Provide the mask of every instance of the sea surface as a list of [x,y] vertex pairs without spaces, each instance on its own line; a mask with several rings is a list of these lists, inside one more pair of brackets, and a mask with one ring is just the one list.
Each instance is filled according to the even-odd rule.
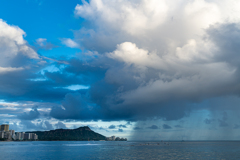
[[223,160],[240,160],[240,141],[224,142],[121,142],[99,141],[50,141],[46,142],[40,141],[34,141],[32,142],[0,142],[0,160],[61,160],[66,159],[73,160],[77,159],[81,160],[90,159],[95,160],[102,159],[117,160],[140,159],[149,160],[153,159],[160,160],[164,159],[169,160],[179,160],[183,159],[202,160],[216,159]]

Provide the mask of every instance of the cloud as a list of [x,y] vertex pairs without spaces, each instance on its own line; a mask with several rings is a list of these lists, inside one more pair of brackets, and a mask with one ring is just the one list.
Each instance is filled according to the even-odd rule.
[[180,125],[176,125],[173,127],[180,128],[184,128]]
[[172,127],[166,124],[163,124],[163,129],[172,129]]
[[[75,7],[75,15],[84,19],[89,23],[73,33],[75,37],[73,41],[88,51],[96,53],[85,61],[77,58],[70,59],[69,66],[64,70],[78,76],[84,77],[85,83],[91,86],[87,92],[80,95],[74,94],[69,94],[65,96],[73,99],[77,99],[74,104],[66,98],[63,102],[63,108],[59,107],[53,107],[50,115],[55,118],[61,119],[68,118],[86,120],[129,120],[136,121],[154,117],[166,120],[177,120],[187,116],[194,110],[200,109],[194,105],[203,105],[203,102],[209,100],[223,96],[232,95],[238,96],[238,67],[236,58],[226,58],[230,52],[232,57],[237,56],[238,51],[237,47],[240,36],[237,34],[239,30],[236,20],[225,21],[233,15],[225,14],[224,16],[220,11],[227,12],[223,5],[226,1],[219,3],[201,0],[172,2],[166,1],[148,1],[142,0],[129,2],[124,0],[115,2],[104,0],[99,1],[91,0]],[[203,106],[208,110],[214,108],[210,105]],[[230,47],[228,41],[232,41]],[[159,7],[163,9],[160,12]]]
[[112,2],[111,0],[92,0],[88,2],[84,1],[81,5],[78,4],[75,8],[75,16],[80,17],[89,22],[79,30],[74,32],[75,34],[76,41],[84,47],[90,50],[96,50],[102,52],[108,52],[114,49],[114,47],[118,44],[129,41],[153,50],[161,50],[162,54],[167,51],[166,47],[171,46],[177,47],[192,38],[203,33],[203,29],[204,29],[216,23],[221,23],[227,21],[234,22],[239,21],[239,17],[231,12],[234,7],[237,12],[236,2],[232,1],[231,5],[227,0],[215,1],[196,0],[192,1],[185,1],[181,0],[173,2],[165,0],[159,1],[155,0],[145,1],[147,0],[131,1],[130,2],[126,0]]
[[0,67],[0,74],[2,74],[10,72],[14,72],[23,70],[25,68],[20,67],[16,68],[12,67]]
[[228,118],[227,112],[223,112],[222,115],[222,119],[218,119],[219,125],[219,127],[225,127],[229,126],[227,122]]
[[123,132],[123,129],[118,129],[118,132]]
[[126,124],[127,127],[128,125],[131,126],[132,125],[130,121],[129,120]]
[[117,127],[115,125],[111,125],[107,128],[111,129],[115,129]]
[[137,127],[132,128],[135,130],[141,130],[143,128]]
[[236,124],[235,124],[233,128],[234,129],[240,129],[240,125]]
[[[41,60],[38,55],[32,48],[28,46],[27,42],[25,41],[23,37],[26,36],[25,32],[17,26],[9,25],[4,21],[0,18],[0,29],[1,27],[0,36],[0,56],[1,54],[0,66],[2,71],[5,67],[5,72],[8,71],[13,71],[13,70],[9,68],[15,68],[16,72],[18,70],[26,67],[23,62],[25,62],[29,60]],[[21,59],[22,63],[18,60]]]
[[31,111],[28,113],[24,112],[23,114],[18,115],[18,118],[22,120],[33,120],[39,118],[40,114],[38,111],[37,107],[38,109],[37,105],[36,107],[33,107]]
[[150,30],[155,28],[162,24],[165,20],[168,9],[168,7],[164,1],[159,1],[155,0],[149,1],[144,0],[131,2],[126,0],[122,1],[113,2],[108,0],[102,0],[98,1],[96,0],[92,0],[88,3],[85,1],[83,1],[83,5],[77,5],[75,8],[75,15],[82,17],[86,19],[97,21],[97,23],[103,22],[112,29],[120,29],[128,33],[133,35],[140,34],[146,30]]
[[72,40],[73,39],[68,38],[64,38],[62,39],[61,40],[62,44],[66,45],[67,47],[74,48],[79,48],[79,44]]
[[153,129],[159,129],[159,127],[155,125],[153,125],[149,127],[146,128]]
[[56,129],[67,129],[67,128],[65,124],[59,121],[58,123],[54,125]]
[[[45,76],[39,73],[48,63],[40,57],[31,47],[24,38],[26,36],[25,32],[21,29],[19,27],[7,24],[6,22],[0,19],[0,29],[1,27],[0,36],[0,53],[1,57],[0,62],[0,98],[6,101],[41,101],[48,97],[48,100],[53,99],[57,96],[61,94],[60,98],[59,100],[63,98],[66,93],[63,89],[54,89],[54,87],[58,87],[55,84],[49,81],[35,81],[31,80],[41,78]],[[53,96],[48,96],[51,94]],[[58,90],[58,92],[54,91]]]
[[49,130],[54,130],[54,128],[52,124],[48,121],[42,121],[38,123],[34,123],[30,121],[24,120],[22,120],[19,125],[23,127],[22,130],[27,131],[27,130],[30,131],[34,131]]
[[229,124],[225,121],[220,119],[218,119],[219,125],[219,127],[227,127],[228,125]]
[[204,120],[205,124],[210,124],[214,121],[216,120],[214,119],[209,119],[207,118]]
[[70,94],[66,94],[65,99],[62,101],[62,105],[60,106],[53,107],[50,113],[50,117],[51,116],[58,119],[74,119],[89,120],[93,120],[100,119],[100,118],[102,115],[98,113],[101,113],[98,107],[93,104],[89,104],[87,98],[83,96],[79,93],[74,93],[72,94],[68,93]]
[[36,43],[37,49],[41,49],[50,50],[53,48],[54,48],[58,47],[49,42],[48,43],[46,38],[38,38],[37,40],[36,38]]
[[127,128],[127,126],[125,125],[121,125],[123,124],[117,126],[120,128]]
[[[103,119],[108,120],[118,119],[131,120],[139,120],[155,116],[163,118],[166,120],[174,120],[182,118],[188,115],[193,108],[194,103],[199,103],[205,100],[231,94],[237,94],[237,88],[232,86],[236,86],[238,77],[236,70],[238,66],[225,58],[220,58],[220,55],[225,53],[219,52],[219,42],[214,40],[215,38],[214,30],[221,30],[222,26],[217,25],[211,27],[206,30],[207,39],[193,39],[188,41],[180,47],[176,47],[174,52],[163,55],[158,50],[152,51],[143,48],[139,48],[135,43],[129,42],[125,42],[117,45],[113,51],[92,59],[86,63],[76,59],[72,59],[65,71],[69,72],[76,75],[84,75],[87,83],[91,84],[88,92],[91,96],[86,98],[85,95],[81,95],[81,100],[78,100],[76,104],[72,104],[74,109],[87,113],[84,115],[79,112],[75,113],[67,113],[68,109],[64,110],[59,107],[60,112],[56,111],[56,115],[51,114],[55,118],[75,118],[82,119],[89,118],[95,120]],[[150,111],[146,106],[151,107]],[[88,107],[91,103],[90,111]],[[70,95],[74,97],[79,95]],[[67,102],[65,107],[68,108]],[[234,27],[235,31],[238,28]],[[98,111],[102,114],[97,114]]]

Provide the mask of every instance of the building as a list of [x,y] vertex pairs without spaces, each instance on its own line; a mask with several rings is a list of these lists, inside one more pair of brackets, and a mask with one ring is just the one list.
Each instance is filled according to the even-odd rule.
[[24,140],[30,140],[31,138],[31,133],[25,133],[24,136]]
[[0,128],[0,131],[3,131],[8,132],[9,130],[9,125],[7,124],[2,124]]
[[13,135],[15,134],[15,131],[13,130],[9,130],[10,134]]
[[37,135],[34,133],[17,132],[16,131],[16,134],[14,130],[9,130],[9,125],[7,124],[2,124],[4,125],[0,125],[0,139],[3,140],[9,140],[7,141],[16,140],[36,140],[38,139],[38,135]]
[[34,138],[32,139],[37,140],[38,139],[38,135],[34,134]]
[[0,138],[3,139],[4,137],[4,132],[2,131],[0,131]]
[[15,138],[17,140],[24,140],[24,136],[25,132],[18,132],[14,135],[16,135]]
[[24,139],[25,132],[21,132],[21,140],[25,140]]
[[13,140],[17,140],[16,139],[15,131],[13,130],[9,130],[11,137]]
[[110,136],[112,137],[107,137],[107,141],[115,141],[116,137],[114,136]]
[[4,132],[4,139],[11,140],[11,134],[8,130],[7,132]]
[[15,139],[16,137],[16,140],[22,140],[21,132],[17,132],[16,135]]
[[115,141],[116,137],[114,136],[112,136],[112,141]]
[[122,138],[118,137],[112,136],[111,137],[107,137],[106,140],[109,141],[127,141],[127,138]]

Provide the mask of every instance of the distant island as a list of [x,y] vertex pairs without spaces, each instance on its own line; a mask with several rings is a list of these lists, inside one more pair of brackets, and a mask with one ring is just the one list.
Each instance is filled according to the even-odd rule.
[[83,126],[85,127],[80,127],[76,129],[59,129],[47,131],[41,131],[25,132],[28,133],[32,133],[38,135],[38,140],[41,141],[106,141],[127,141],[127,139],[125,138],[121,138],[113,136],[111,137],[106,137],[102,135],[91,130],[88,126]]
[[85,127],[80,127],[76,129],[59,129],[47,131],[41,131],[25,132],[28,133],[33,133],[38,135],[38,140],[43,141],[85,141],[92,140],[97,141],[102,140],[106,140],[106,137],[102,135],[91,130],[88,126],[83,126]]

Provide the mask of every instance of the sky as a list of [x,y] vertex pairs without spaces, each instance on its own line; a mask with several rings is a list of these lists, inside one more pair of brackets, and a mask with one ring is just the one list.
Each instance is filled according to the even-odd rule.
[[239,140],[240,121],[240,71],[240,0],[177,0],[173,1],[161,0],[73,0],[69,1],[61,0],[9,0],[0,2],[0,124],[10,124],[10,128],[19,131],[50,130],[61,128],[70,129],[88,125],[91,129],[106,136],[113,136],[125,137],[131,140]]

